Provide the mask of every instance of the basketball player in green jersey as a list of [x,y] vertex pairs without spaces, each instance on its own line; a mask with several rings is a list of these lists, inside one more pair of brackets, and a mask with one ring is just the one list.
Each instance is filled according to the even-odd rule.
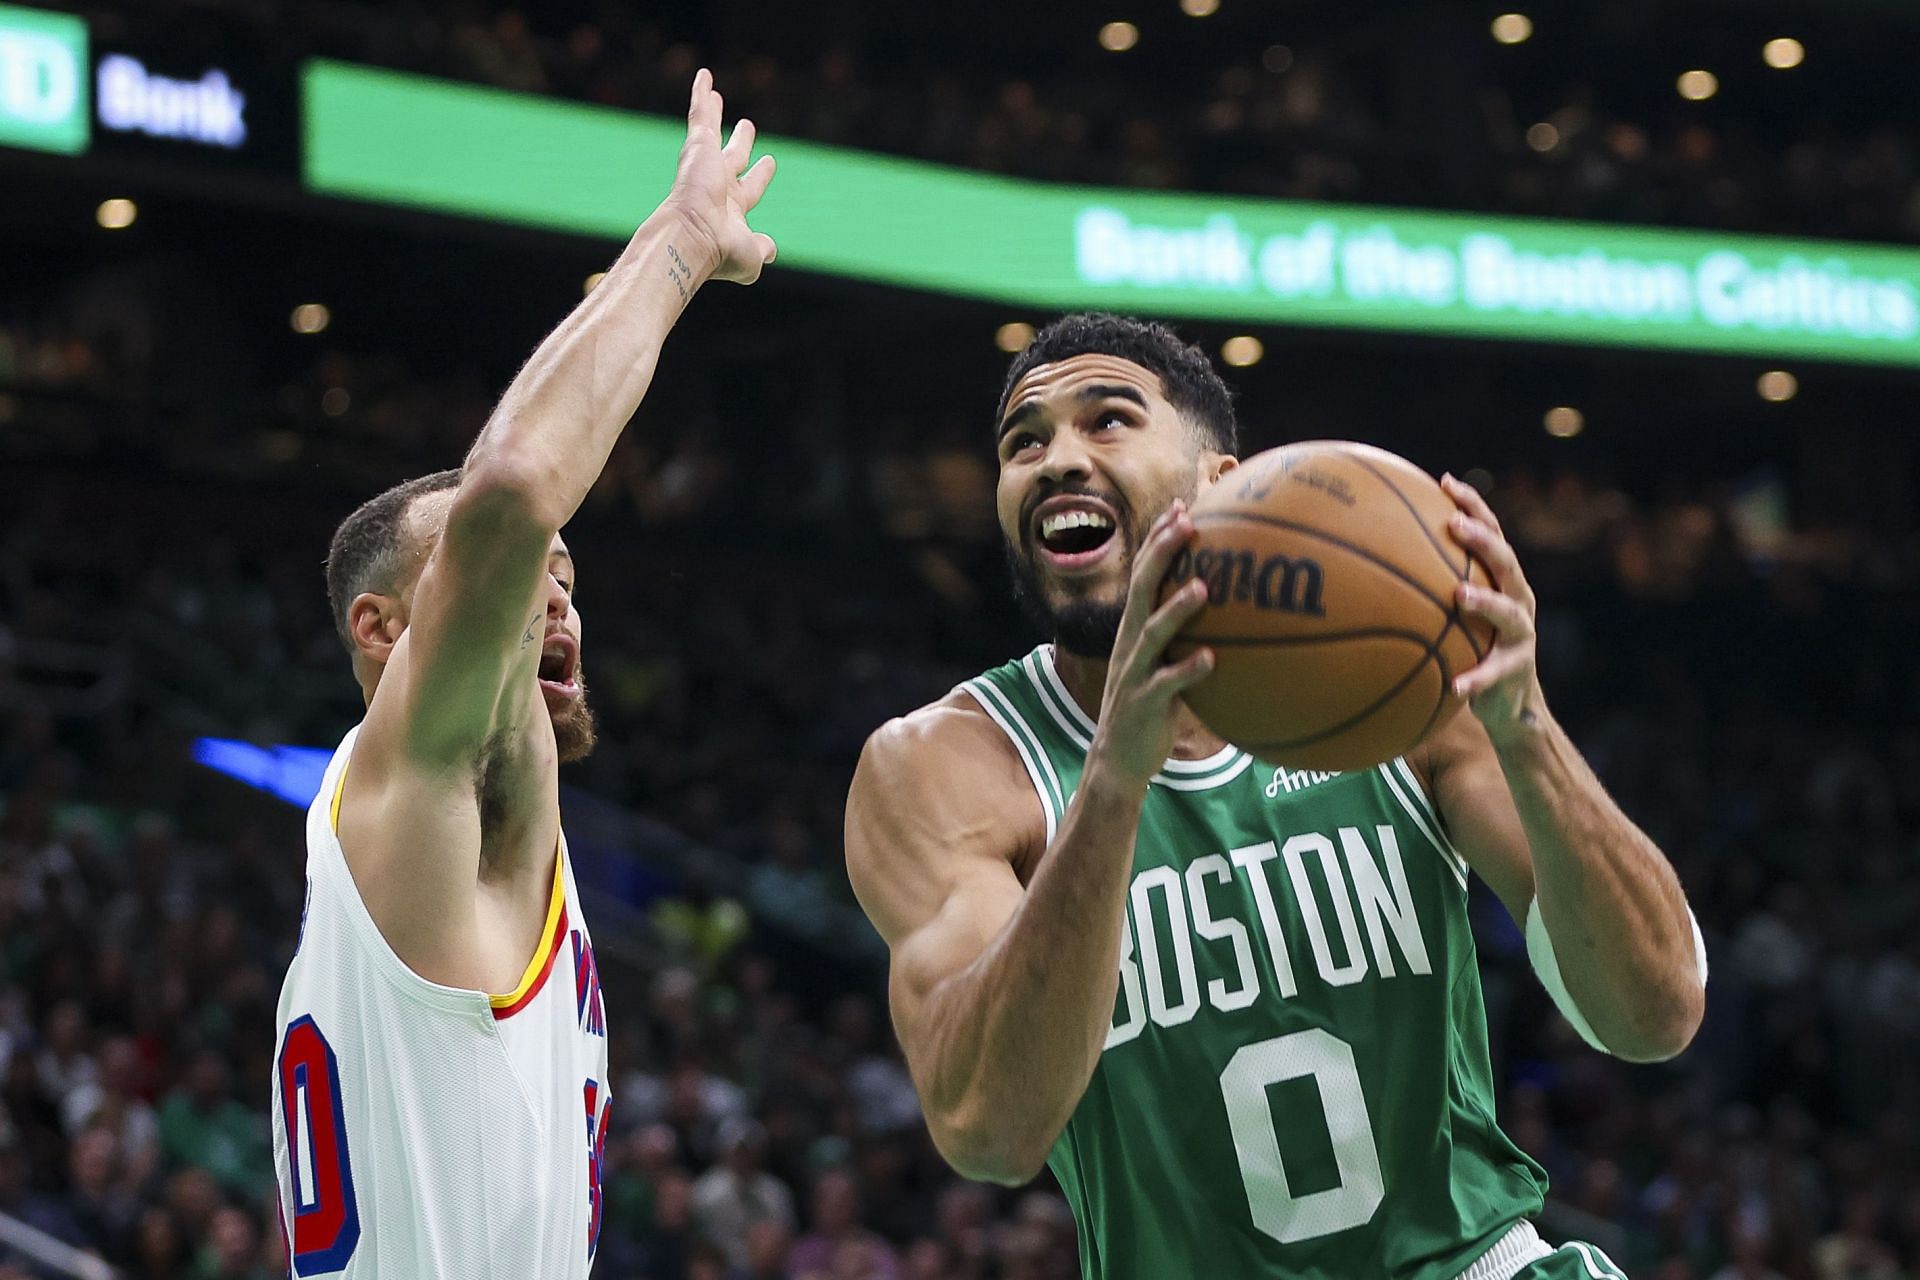
[[1012,365],[997,417],[998,513],[1019,592],[1055,640],[877,731],[867,744],[848,800],[847,853],[854,889],[891,948],[891,1007],[936,1145],[963,1175],[1013,1185],[1050,1165],[1075,1210],[1087,1280],[1511,1280],[1620,1277],[1601,1251],[1581,1241],[1550,1249],[1533,1230],[1547,1178],[1496,1126],[1484,1011],[1467,914],[1467,870],[1481,874],[1525,929],[1536,969],[1566,1015],[1593,1045],[1635,1062],[1670,1058],[1691,1040],[1704,1010],[1705,957],[1681,888],[1663,854],[1614,805],[1546,708],[1534,670],[1534,597],[1493,514],[1473,490],[1449,479],[1454,537],[1492,569],[1494,590],[1462,588],[1458,608],[1497,629],[1491,653],[1458,681],[1471,706],[1403,760],[1331,776],[1265,766],[1208,734],[1179,696],[1211,669],[1207,649],[1169,664],[1164,647],[1202,602],[1205,586],[1190,582],[1156,607],[1157,587],[1194,531],[1185,505],[1236,464],[1231,397],[1203,355],[1161,327],[1110,316],[1073,316],[1048,327]]

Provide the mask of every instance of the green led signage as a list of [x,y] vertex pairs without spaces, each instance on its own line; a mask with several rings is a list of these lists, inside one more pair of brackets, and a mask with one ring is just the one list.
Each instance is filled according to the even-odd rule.
[[71,15],[0,5],[0,145],[74,155],[87,150],[90,134],[88,32],[84,20]]
[[[779,240],[781,266],[1051,310],[1098,307],[1168,316],[1893,364],[1920,364],[1920,250],[1532,219],[1516,219],[1040,184],[790,140],[764,139],[781,169],[754,222]],[[318,192],[622,240],[667,191],[684,128],[680,122],[333,63],[311,62],[304,71],[306,182]]]

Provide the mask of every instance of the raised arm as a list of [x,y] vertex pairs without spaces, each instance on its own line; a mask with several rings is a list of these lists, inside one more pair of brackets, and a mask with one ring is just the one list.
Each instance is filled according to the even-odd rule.
[[773,176],[770,156],[746,169],[755,130],[743,120],[722,147],[720,97],[703,69],[693,83],[686,139],[669,197],[643,223],[595,290],[542,342],[508,388],[466,458],[457,490],[417,530],[427,555],[403,609],[370,592],[353,601],[348,618],[359,650],[375,655],[382,667],[348,772],[339,819],[341,843],[363,899],[390,945],[421,976],[469,987],[486,980],[473,958],[473,894],[483,832],[477,792],[484,772],[513,845],[554,847],[557,797],[555,744],[537,675],[548,632],[563,633],[571,607],[572,565],[555,536],[587,494],[649,385],[666,337],[694,294],[708,278],[751,283],[774,254],[773,242],[745,222]]
[[[1211,670],[1212,652],[1204,649],[1171,666],[1161,663],[1166,643],[1204,601],[1204,585],[1193,582],[1154,611],[1154,594],[1172,556],[1194,534],[1191,520],[1178,507],[1161,518],[1142,547],[1109,672],[1100,723],[1078,789],[1050,846],[1046,844],[1039,802],[1006,740],[983,713],[943,703],[881,728],[866,745],[849,798],[846,837],[849,874],[858,896],[892,950],[889,999],[935,1145],[957,1170],[976,1179],[1018,1184],[1034,1177],[1088,1085],[1104,1045],[1115,1002],[1125,900],[1146,784],[1167,755],[1179,693]],[[1014,867],[1030,865],[1039,856],[1023,893]]]
[[[771,156],[744,171],[756,134],[750,121],[740,121],[724,149],[720,140],[722,101],[704,69],[695,78],[685,142],[673,188],[664,203],[644,222],[595,290],[541,343],[508,389],[468,454],[446,524],[415,589],[399,712],[407,756],[431,768],[469,765],[488,742],[525,721],[539,706],[534,674],[547,606],[549,545],[597,479],[615,442],[649,387],[665,338],[699,287],[710,277],[751,283],[774,252],[772,240],[749,230],[745,219],[773,177]],[[387,678],[403,674],[390,663]]]

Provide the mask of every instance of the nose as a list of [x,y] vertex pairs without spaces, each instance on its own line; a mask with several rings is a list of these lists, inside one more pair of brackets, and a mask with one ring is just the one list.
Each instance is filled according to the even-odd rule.
[[1076,431],[1058,431],[1048,443],[1038,469],[1038,477],[1042,483],[1059,484],[1071,478],[1084,480],[1090,477],[1091,467],[1089,457]]
[[548,577],[548,585],[546,605],[546,616],[551,622],[565,617],[570,605],[570,596],[551,573]]

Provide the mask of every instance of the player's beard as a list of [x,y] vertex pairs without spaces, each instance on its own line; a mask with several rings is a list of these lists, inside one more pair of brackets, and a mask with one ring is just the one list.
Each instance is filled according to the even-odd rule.
[[1107,600],[1063,596],[1056,600],[1057,590],[1051,588],[1035,558],[1009,541],[1005,546],[1015,600],[1029,620],[1044,634],[1052,636],[1058,646],[1075,655],[1101,661],[1110,659],[1125,608],[1125,584],[1130,580],[1134,542],[1119,526],[1113,535],[1126,540],[1120,552],[1121,592],[1117,599]]
[[568,764],[583,759],[591,752],[597,741],[596,729],[589,701],[589,692],[583,671],[576,670],[574,678],[579,688],[578,696],[565,705],[564,709],[551,714],[559,764]]

